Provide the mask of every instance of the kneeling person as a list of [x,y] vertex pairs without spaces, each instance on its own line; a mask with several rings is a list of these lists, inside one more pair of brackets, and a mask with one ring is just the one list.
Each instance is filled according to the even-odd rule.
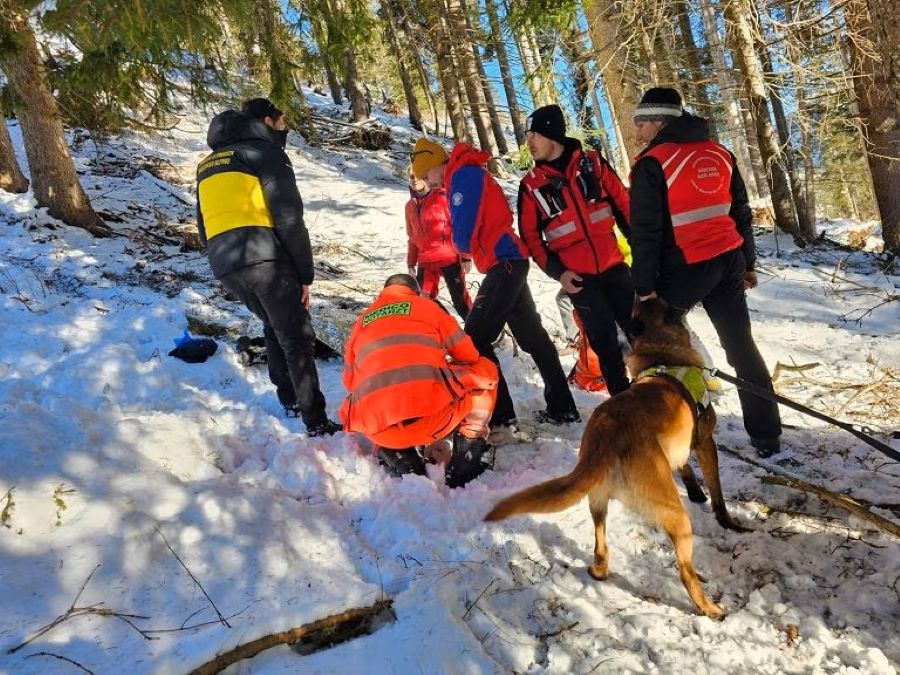
[[420,295],[416,279],[407,274],[397,274],[388,278],[378,298],[361,314],[352,330],[345,349],[343,383],[348,393],[339,413],[346,430],[361,433],[377,446],[379,459],[395,476],[407,473],[425,474],[425,462],[415,446],[428,445],[453,433],[453,453],[445,469],[447,484],[451,487],[459,487],[482,473],[486,467],[483,459],[488,451],[488,423],[495,403],[498,372],[493,362],[480,356],[471,339],[437,303]]

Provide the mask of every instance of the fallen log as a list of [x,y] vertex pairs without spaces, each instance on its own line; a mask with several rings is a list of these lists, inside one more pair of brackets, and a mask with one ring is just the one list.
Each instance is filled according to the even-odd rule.
[[268,635],[238,646],[191,671],[190,675],[211,675],[219,672],[241,660],[251,658],[268,649],[285,644],[293,645],[295,650],[305,654],[311,653],[368,633],[377,626],[376,621],[391,621],[395,618],[391,609],[392,599],[380,600],[369,607],[355,608],[284,631]]

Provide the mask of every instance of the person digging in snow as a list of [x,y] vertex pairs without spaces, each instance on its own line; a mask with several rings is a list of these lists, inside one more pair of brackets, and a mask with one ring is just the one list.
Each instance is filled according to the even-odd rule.
[[471,339],[438,303],[421,295],[417,280],[408,274],[395,274],[387,279],[382,291],[373,303],[362,312],[351,331],[344,352],[343,384],[348,394],[340,409],[340,418],[348,431],[361,433],[375,445],[377,458],[393,476],[411,473],[425,475],[425,464],[420,449],[453,434],[452,454],[445,468],[446,483],[452,488],[459,487],[481,474],[489,464],[488,423],[495,402],[498,371],[492,361],[480,356]]

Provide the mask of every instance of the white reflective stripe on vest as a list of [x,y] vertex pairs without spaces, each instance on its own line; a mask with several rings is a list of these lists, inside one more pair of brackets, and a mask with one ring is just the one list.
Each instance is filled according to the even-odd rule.
[[720,216],[724,216],[730,213],[731,207],[731,203],[723,203],[692,210],[681,213],[671,215],[671,220],[673,227],[682,226]]
[[552,229],[548,229],[544,232],[547,242],[551,241],[576,231],[576,225],[574,221],[570,221]]
[[592,223],[595,223],[603,219],[608,218],[612,216],[612,212],[611,207],[607,206],[594,212],[589,215],[589,218]]

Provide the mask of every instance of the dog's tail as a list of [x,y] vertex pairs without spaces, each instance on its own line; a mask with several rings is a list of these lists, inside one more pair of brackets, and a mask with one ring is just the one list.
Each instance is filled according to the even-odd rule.
[[[593,453],[582,452],[578,463],[570,474],[544,482],[516,493],[498,502],[485,517],[486,522],[500,520],[522,513],[548,513],[560,511],[573,506],[585,496],[592,486],[601,480],[606,469],[602,462],[598,462],[596,455],[588,456]],[[589,442],[586,437],[582,444]]]

